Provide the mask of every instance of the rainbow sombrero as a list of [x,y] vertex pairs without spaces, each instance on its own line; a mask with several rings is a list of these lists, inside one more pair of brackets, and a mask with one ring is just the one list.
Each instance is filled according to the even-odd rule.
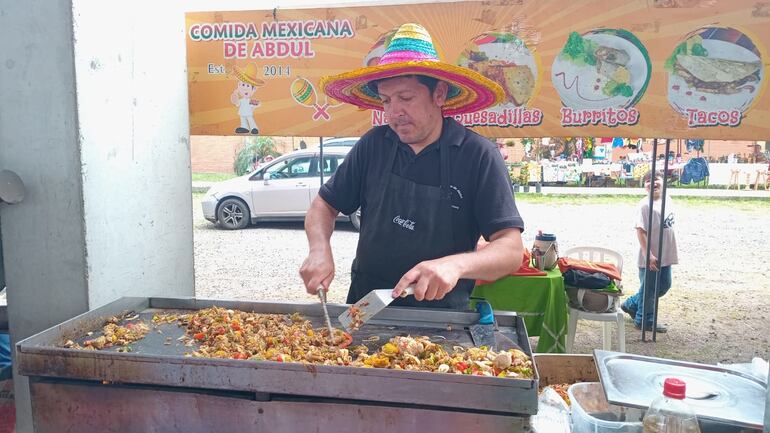
[[472,70],[443,62],[439,60],[431,38],[426,29],[418,24],[408,23],[402,25],[395,34],[385,52],[376,66],[365,67],[341,74],[321,78],[320,85],[323,92],[335,99],[368,109],[383,109],[378,94],[367,86],[370,81],[406,75],[425,75],[447,82],[450,86],[448,96],[443,108],[444,115],[449,116],[458,114],[478,111],[502,102],[505,98],[504,91],[500,85]]

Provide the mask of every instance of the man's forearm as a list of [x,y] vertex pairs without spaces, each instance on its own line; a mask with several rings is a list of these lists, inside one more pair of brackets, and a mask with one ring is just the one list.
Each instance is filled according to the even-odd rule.
[[518,270],[522,265],[523,247],[520,229],[513,228],[502,230],[494,234],[490,239],[490,243],[480,250],[473,252],[458,254],[448,258],[456,261],[461,270],[461,278],[478,279],[493,281]]
[[646,252],[647,246],[647,236],[646,232],[642,229],[637,227],[636,232],[637,230],[637,235],[641,250],[645,252]]
[[319,196],[315,197],[305,218],[305,229],[308,240],[310,253],[317,250],[322,250],[330,248],[330,238],[334,228],[335,221],[338,211],[331,206]]

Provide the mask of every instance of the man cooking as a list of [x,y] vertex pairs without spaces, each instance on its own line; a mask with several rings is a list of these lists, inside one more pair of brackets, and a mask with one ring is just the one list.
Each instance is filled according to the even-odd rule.
[[[334,175],[322,186],[306,217],[305,228],[309,243],[309,253],[300,270],[307,291],[315,295],[320,287],[327,290],[335,274],[330,239],[338,213],[349,214],[361,208],[362,220],[347,302],[354,303],[374,288],[393,288],[393,298],[399,297],[409,285],[414,286],[414,297],[396,299],[392,305],[434,308],[466,309],[476,279],[495,280],[519,269],[523,251],[521,236],[523,222],[517,211],[507,170],[495,144],[462,126],[449,116],[482,110],[503,101],[505,96],[501,86],[474,71],[439,61],[430,36],[421,25],[404,23],[398,30],[378,64],[322,79],[321,87],[328,96],[364,108],[383,110],[390,124],[371,129],[358,141]],[[483,250],[475,251],[480,235],[490,242]]]

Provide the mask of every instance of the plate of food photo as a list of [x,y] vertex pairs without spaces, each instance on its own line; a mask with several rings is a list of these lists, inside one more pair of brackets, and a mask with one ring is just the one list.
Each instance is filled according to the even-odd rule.
[[764,78],[764,68],[760,52],[752,41],[740,31],[730,28],[709,27],[700,29],[686,37],[684,41],[677,45],[665,64],[665,68],[668,73],[668,100],[671,106],[682,115],[687,115],[687,109],[695,109],[703,111],[745,111],[759,95]]
[[527,47],[523,40],[511,33],[488,32],[477,36],[469,43],[461,53],[457,61],[457,65],[469,68],[500,84],[504,89],[506,97],[504,104],[509,104],[515,106],[525,106],[532,97],[535,89],[538,73],[536,60],[533,54]]
[[565,45],[554,61],[552,69],[552,81],[564,105],[576,109],[628,108],[636,104],[644,94],[650,79],[651,64],[647,50],[633,34],[625,30],[611,29],[596,29],[583,34],[571,32]]

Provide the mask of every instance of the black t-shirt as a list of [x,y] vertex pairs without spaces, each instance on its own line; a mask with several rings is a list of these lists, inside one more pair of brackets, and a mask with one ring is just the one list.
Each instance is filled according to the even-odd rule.
[[[480,235],[488,240],[491,235],[505,228],[518,228],[522,230],[524,226],[515,204],[510,180],[507,169],[496,145],[450,118],[445,117],[440,140],[447,140],[450,151],[452,203],[454,232],[459,251],[473,251]],[[410,147],[399,140],[397,134],[386,125],[371,129],[356,144],[334,174],[319,191],[320,196],[330,205],[344,214],[350,214],[360,207],[365,221],[368,202],[378,196],[378,186],[382,184],[389,153],[393,146],[399,146],[391,172],[419,184],[440,186],[440,149],[438,141],[431,144],[416,155]]]

